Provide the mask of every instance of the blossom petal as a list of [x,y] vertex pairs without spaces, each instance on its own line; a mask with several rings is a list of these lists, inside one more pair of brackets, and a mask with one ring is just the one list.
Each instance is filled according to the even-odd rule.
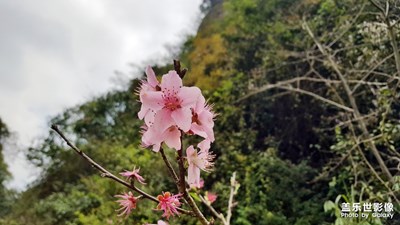
[[145,117],[147,113],[150,109],[145,107],[142,103],[140,111],[138,113],[138,118],[141,120]]
[[210,144],[211,144],[210,140],[206,139],[202,141],[197,145],[201,150],[203,152],[208,152],[210,148]]
[[191,187],[195,186],[199,186],[200,182],[200,169],[194,165],[192,164],[193,165],[189,165],[188,172],[188,182]]
[[175,125],[175,122],[171,115],[170,111],[167,109],[163,109],[159,111],[155,114],[154,123],[154,125],[155,129],[159,130],[160,133],[164,132],[165,130],[174,125]]
[[197,124],[193,123],[192,125],[191,123],[191,127],[190,130],[195,134],[200,136],[204,138],[208,138],[208,137],[207,133],[203,130],[203,127]]
[[200,95],[196,103],[195,110],[195,112],[200,112],[205,109],[206,103],[205,99],[203,95]]
[[192,164],[194,157],[198,156],[197,155],[197,153],[193,146],[192,145],[190,146],[186,149],[186,154],[188,161],[189,164]]
[[169,73],[164,75],[163,75],[160,87],[161,85],[162,92],[168,93],[168,92],[172,93],[175,92],[177,93],[182,86],[182,80],[176,72],[177,71],[169,71]]
[[154,88],[158,85],[159,85],[159,83],[153,70],[150,66],[147,66],[146,70],[147,80],[150,86]]
[[144,118],[145,122],[146,125],[149,126],[154,122],[155,116],[155,112],[152,110],[148,110]]
[[181,105],[182,107],[186,107],[193,108],[196,106],[196,103],[201,95],[201,91],[199,88],[195,87],[182,87],[179,92],[178,95],[179,99],[181,99],[182,100]]
[[166,145],[171,148],[175,148],[176,150],[180,150],[181,148],[181,132],[175,127],[171,127],[165,131],[164,134],[164,140]]
[[185,132],[189,131],[191,124],[192,113],[190,109],[188,108],[181,108],[174,110],[171,114],[171,116],[174,120],[176,124],[179,128]]
[[145,108],[149,108],[155,110],[159,110],[164,107],[163,101],[162,92],[156,91],[144,91],[140,93],[140,100]]
[[142,137],[142,141],[143,145],[148,146],[153,146],[153,151],[158,152],[162,141],[162,134],[155,129],[151,127],[149,129],[143,133]]

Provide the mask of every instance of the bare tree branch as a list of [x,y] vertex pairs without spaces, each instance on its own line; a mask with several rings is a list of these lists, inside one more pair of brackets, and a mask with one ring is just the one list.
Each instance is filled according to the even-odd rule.
[[163,160],[165,163],[170,174],[177,186],[177,187],[179,191],[179,188],[180,184],[179,179],[171,164],[166,156],[164,151],[162,147],[160,149],[160,153],[162,156]]
[[[317,39],[314,35],[307,23],[304,20],[303,25],[304,29],[308,32],[309,35],[313,40],[321,52],[327,59],[330,65],[336,73],[342,82],[344,88],[350,103],[353,111],[353,115],[357,121],[362,131],[364,137],[366,138],[370,137],[370,134],[365,123],[363,119],[358,118],[362,117],[359,111],[358,106],[352,92],[350,88],[347,80],[340,70],[337,63],[335,61],[332,56],[328,53],[324,47]],[[370,148],[378,163],[382,171],[389,180],[391,182],[393,182],[393,177],[384,162],[374,142],[370,141],[369,144]]]
[[227,225],[231,224],[230,223],[231,218],[232,214],[232,210],[234,206],[235,206],[233,202],[233,198],[236,193],[236,172],[233,172],[230,182],[231,183],[230,190],[230,194],[228,204],[226,220]]
[[295,78],[290,80],[279,82],[275,84],[269,84],[265,85],[262,87],[238,99],[237,102],[240,102],[252,96],[266,91],[272,89],[276,88],[304,94],[311,96],[326,103],[330,104],[344,110],[349,112],[353,112],[353,110],[352,109],[348,107],[333,101],[325,98],[312,92],[297,88],[293,88],[290,84],[300,80]]

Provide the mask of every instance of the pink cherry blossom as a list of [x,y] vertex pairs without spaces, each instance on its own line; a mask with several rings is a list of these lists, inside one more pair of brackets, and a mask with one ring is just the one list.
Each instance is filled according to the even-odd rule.
[[122,199],[116,201],[120,204],[121,208],[116,211],[123,211],[117,216],[121,216],[125,214],[128,215],[130,214],[131,210],[136,208],[137,198],[133,196],[132,192],[127,192],[129,193],[124,193],[121,195],[116,195],[114,196]]
[[[160,86],[155,84],[158,83],[151,78],[140,90],[140,100],[142,103],[142,108],[139,114],[139,118],[144,119],[147,127],[142,138],[142,141],[145,146],[153,146],[153,151],[158,151],[163,141],[170,147],[174,147],[177,151],[181,149],[180,142],[180,130],[187,133],[191,127],[192,121],[192,113],[201,94],[201,90],[196,87],[182,87],[182,80],[176,72],[170,70],[168,74],[163,75]],[[147,77],[153,77],[151,72],[149,72]],[[157,85],[153,89],[153,85]]]
[[215,138],[214,137],[213,126],[214,128],[214,119],[215,115],[211,110],[211,106],[207,105],[205,99],[201,94],[196,103],[196,107],[192,110],[192,122],[191,127],[189,133],[192,133],[200,136],[213,142]]
[[191,187],[196,187],[200,186],[200,170],[202,170],[206,172],[209,172],[213,165],[212,160],[214,159],[214,155],[209,152],[210,145],[210,141],[206,139],[201,142],[197,145],[200,149],[200,151],[195,150],[193,146],[192,145],[187,148],[186,153],[189,166],[188,171],[188,182]]
[[211,204],[216,200],[218,196],[216,194],[209,192],[207,192],[206,195],[206,200]]
[[135,168],[131,171],[124,170],[126,171],[119,174],[125,177],[127,177],[127,180],[136,180],[140,183],[143,184],[147,184],[144,181],[146,180],[139,174],[140,168],[138,169]]
[[182,194],[173,195],[172,196],[170,192],[163,192],[163,194],[157,196],[159,203],[157,207],[158,210],[163,210],[164,212],[162,216],[167,218],[168,220],[170,216],[177,215],[179,214],[177,208],[181,206],[181,204],[179,200],[181,195]]

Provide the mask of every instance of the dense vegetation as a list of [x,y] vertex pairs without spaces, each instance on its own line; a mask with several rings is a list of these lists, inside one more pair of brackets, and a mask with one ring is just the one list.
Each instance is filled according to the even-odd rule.
[[[212,147],[217,156],[214,173],[205,174],[205,188],[219,194],[214,207],[222,212],[226,211],[229,194],[229,180],[235,170],[240,186],[236,199],[237,205],[233,210],[232,225],[263,224],[277,225],[284,224],[400,224],[398,199],[400,187],[399,170],[400,109],[399,98],[400,61],[398,47],[400,36],[398,23],[400,11],[395,1],[387,1],[388,9],[383,1],[327,0],[232,0],[228,1],[211,1],[197,35],[188,39],[181,49],[180,60],[189,70],[184,80],[187,84],[200,86],[217,114],[215,132],[216,140]],[[104,178],[63,144],[53,131],[38,146],[32,146],[27,153],[31,161],[44,169],[42,177],[14,201],[2,201],[0,207],[1,224],[139,224],[156,222],[161,213],[151,210],[156,206],[150,201],[141,201],[134,213],[127,218],[117,217],[114,195],[124,190],[122,186]],[[136,115],[140,107],[135,93],[141,82],[133,79],[126,90],[112,92],[65,111],[50,121],[59,125],[76,144],[114,174],[138,165],[149,183],[143,188],[152,194],[175,189],[160,156],[149,150],[140,148],[140,127],[142,123]],[[341,202],[393,202],[396,211],[394,219],[342,219],[338,214]],[[184,217],[171,219],[169,224],[197,224],[194,220]],[[172,69],[172,64],[155,67],[156,74],[160,75]],[[7,175],[2,158],[0,158],[0,184]],[[8,133],[1,122],[0,139]],[[201,207],[208,216],[212,216],[206,207]],[[0,186],[0,197],[6,191]],[[175,152],[169,151],[171,158]]]

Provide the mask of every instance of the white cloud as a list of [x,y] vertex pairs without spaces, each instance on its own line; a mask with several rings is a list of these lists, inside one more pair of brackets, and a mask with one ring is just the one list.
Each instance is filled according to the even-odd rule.
[[[0,116],[12,131],[16,132],[18,137],[18,148],[25,148],[31,144],[34,139],[48,132],[46,119],[66,108],[82,102],[93,96],[110,90],[114,85],[110,82],[115,70],[129,72],[128,63],[141,63],[149,60],[155,56],[165,56],[166,52],[165,45],[179,42],[184,32],[193,31],[200,14],[199,7],[201,0],[149,0],[145,1],[131,0],[112,1],[108,0],[64,0],[54,1],[50,0],[36,1],[6,0],[0,2],[0,25],[2,32],[0,39],[0,60],[3,64],[0,68]],[[11,154],[14,148],[7,147],[5,151],[6,161],[15,178],[9,185],[20,190],[35,177],[20,153]]]

